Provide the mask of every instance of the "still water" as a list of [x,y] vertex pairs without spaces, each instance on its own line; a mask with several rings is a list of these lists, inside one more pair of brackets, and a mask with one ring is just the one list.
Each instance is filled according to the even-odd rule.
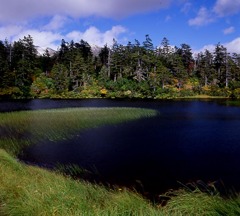
[[240,107],[225,106],[224,101],[206,101],[198,100],[176,101],[118,100],[108,100],[93,99],[89,100],[37,100],[0,102],[0,111],[19,110],[30,110],[50,108],[75,107],[139,107],[155,109],[160,113],[157,117],[143,119],[111,126],[106,126],[86,130],[78,134],[75,138],[56,143],[46,142],[25,148],[20,158],[26,162],[48,167],[53,167],[59,164],[75,164],[93,173],[86,177],[92,180],[123,186],[136,187],[140,192],[154,194],[162,193],[172,188],[177,188],[183,184],[200,180],[206,183],[213,182],[222,190],[233,189],[240,192]]

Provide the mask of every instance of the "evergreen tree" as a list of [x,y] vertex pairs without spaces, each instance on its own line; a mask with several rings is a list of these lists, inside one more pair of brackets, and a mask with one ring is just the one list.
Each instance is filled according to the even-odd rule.
[[83,57],[79,54],[75,57],[75,59],[72,65],[72,68],[70,76],[71,78],[71,82],[74,83],[73,88],[74,89],[78,88],[79,86],[83,86],[85,89],[90,77],[90,75],[88,73],[88,66],[85,62]]
[[33,71],[29,65],[29,61],[26,60],[26,59],[22,59],[18,61],[17,66],[15,71],[14,69],[15,75],[15,86],[19,88],[22,91],[23,95],[23,96],[28,97],[30,94],[30,87],[32,83],[33,79]]
[[54,85],[54,86],[56,93],[61,93],[67,91],[69,84],[68,73],[67,69],[63,64],[57,63],[53,66],[51,73],[51,77],[53,81]]
[[218,43],[215,48],[214,55],[214,60],[215,68],[217,72],[217,76],[218,80],[220,83],[224,81],[225,81],[226,76],[226,48],[222,45],[219,43]]
[[144,71],[145,69],[147,76],[150,71],[151,71],[155,64],[154,47],[151,39],[148,34],[147,36],[146,34],[146,38],[144,42],[143,43],[143,53],[142,57],[144,69]]
[[172,57],[171,70],[174,76],[177,80],[177,86],[178,88],[182,88],[182,87],[186,80],[188,75],[187,71],[183,63],[182,58],[177,52],[175,53],[174,53]]
[[205,86],[206,86],[213,83],[213,82],[216,77],[216,71],[214,68],[213,60],[213,56],[211,52],[209,50],[205,50],[205,52],[204,53],[200,52],[198,55],[196,62],[196,71],[197,75],[200,79],[200,83]]
[[143,47],[146,51],[150,53],[153,52],[154,48],[152,41],[152,40],[148,34],[145,36],[145,41],[143,43]]
[[135,67],[134,75],[134,79],[138,81],[139,82],[144,81],[146,78],[146,74],[143,68],[143,63],[141,62],[143,62],[142,58],[143,54],[143,49],[140,45],[139,41],[135,39],[135,43],[134,45],[132,57],[133,57],[133,61],[134,61],[136,66]]
[[162,40],[160,50],[160,55],[161,55],[165,58],[167,58],[171,53],[171,47],[169,43],[169,41],[165,36]]
[[103,67],[104,64],[107,68],[108,67],[109,49],[107,45],[107,44],[102,48],[101,49],[99,55],[100,61]]
[[172,76],[168,68],[167,68],[162,64],[161,60],[158,60],[154,69],[150,74],[149,79],[150,85],[153,89],[155,91],[157,87],[159,87],[160,86],[163,90],[165,87],[166,82],[170,80],[171,76]]
[[28,97],[30,93],[30,87],[34,78],[34,76],[39,74],[39,70],[37,68],[37,63],[36,65],[37,59],[37,51],[35,47],[33,42],[33,38],[29,35],[28,35],[16,42],[14,42],[11,52],[11,68],[12,73],[9,74],[14,77],[14,85],[19,88],[22,92],[24,96]]
[[20,38],[20,41],[22,44],[24,48],[23,51],[23,59],[27,60],[28,62],[29,60],[29,64],[33,64],[32,67],[35,67],[35,65],[34,65],[36,61],[37,53],[37,51],[34,44],[33,39],[30,35],[26,36],[23,36],[25,37],[21,40]]
[[41,71],[45,73],[46,76],[48,76],[53,66],[55,60],[54,57],[51,57],[49,52],[47,48],[44,53],[39,58],[40,65]]
[[7,84],[5,83],[4,82],[4,78],[5,76],[8,72],[9,71],[8,67],[8,63],[7,56],[8,58],[7,48],[6,48],[4,43],[1,40],[0,42],[0,88],[5,86]]
[[233,66],[232,69],[233,70],[232,75],[232,79],[236,81],[240,81],[240,54],[234,53],[232,55]]
[[101,49],[98,57],[100,58],[101,65],[101,69],[100,73],[102,77],[100,78],[104,80],[110,79],[111,71],[111,52],[110,48],[106,45],[103,45],[105,46]]
[[193,65],[194,67],[194,61],[192,56],[191,47],[187,44],[183,43],[185,44],[181,44],[181,48],[178,48],[177,50],[177,54],[181,57],[183,65],[189,76],[193,74],[192,73],[194,68]]
[[123,73],[125,60],[124,51],[124,46],[119,44],[118,43],[114,38],[113,43],[111,58],[111,74],[113,77],[114,82],[116,82],[118,78],[119,79],[123,77]]
[[64,62],[66,59],[66,55],[68,52],[69,48],[68,47],[68,43],[63,39],[62,39],[59,52],[58,51],[59,55],[58,53],[59,59],[60,61]]

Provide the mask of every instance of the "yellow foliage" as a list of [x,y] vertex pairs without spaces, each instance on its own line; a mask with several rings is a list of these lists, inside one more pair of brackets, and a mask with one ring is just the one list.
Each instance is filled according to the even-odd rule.
[[210,88],[209,86],[204,86],[203,85],[202,90],[207,92],[212,90]]
[[124,95],[128,96],[126,95],[131,95],[133,93],[129,90],[128,90],[124,92]]
[[104,88],[100,90],[101,95],[106,95],[107,94],[107,90]]

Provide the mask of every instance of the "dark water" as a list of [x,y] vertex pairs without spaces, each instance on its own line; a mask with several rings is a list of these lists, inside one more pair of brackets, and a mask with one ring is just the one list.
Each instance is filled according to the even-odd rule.
[[95,129],[90,129],[78,134],[74,139],[55,143],[42,143],[25,149],[20,159],[28,162],[51,167],[59,163],[64,164],[74,164],[91,171],[95,174],[90,176],[93,180],[100,181],[137,188],[140,192],[154,194],[162,193],[171,188],[179,188],[179,182],[184,184],[201,180],[206,183],[215,181],[217,186],[224,190],[233,189],[240,192],[240,108],[227,106],[217,101],[201,101],[197,100],[185,101],[149,101],[137,100],[133,101],[101,100],[35,100],[22,102],[0,102],[1,111],[6,111],[6,107],[10,109],[35,109],[69,107],[111,107],[120,106],[152,108],[159,111],[159,116],[151,118],[139,120],[113,126],[106,126]]

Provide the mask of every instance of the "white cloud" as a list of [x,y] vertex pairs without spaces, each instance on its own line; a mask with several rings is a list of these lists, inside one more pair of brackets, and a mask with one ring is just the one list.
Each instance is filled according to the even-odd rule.
[[[206,25],[213,22],[218,19],[222,17],[228,16],[236,14],[240,12],[240,0],[216,0],[215,4],[214,5],[211,9],[207,9],[206,7],[201,7],[196,17],[192,19],[189,20],[188,23],[191,26],[201,26]],[[229,29],[229,33],[226,28],[226,33],[224,32],[226,34],[232,33],[232,31],[230,31],[234,29]]]
[[173,18],[169,15],[168,14],[165,18],[165,22],[167,22],[171,20]]
[[22,26],[12,25],[7,25],[9,26],[0,27],[0,40],[2,40],[2,41],[6,39],[7,39],[11,41],[12,40],[12,36],[13,37],[20,33],[23,29],[23,27]]
[[[85,31],[82,32],[77,30],[69,32],[65,34],[51,31],[63,26],[54,25],[54,21],[59,19],[65,21],[65,17],[55,17],[50,23],[43,28],[35,29],[37,28],[30,28],[30,29],[26,26],[9,25],[4,27],[0,27],[0,40],[3,41],[6,39],[10,42],[17,41],[24,38],[24,36],[31,35],[34,41],[34,44],[43,48],[51,48],[57,50],[60,45],[61,39],[65,39],[67,41],[71,41],[78,42],[82,39],[86,41],[92,45],[103,46],[106,44],[111,45],[113,41],[113,37],[121,43],[126,41],[126,34],[121,37],[119,35],[126,33],[127,29],[121,25],[114,26],[110,29],[106,31],[102,31],[97,28],[93,26],[88,27]],[[47,29],[52,29],[48,31]]]
[[70,20],[67,17],[58,15],[55,15],[47,25],[43,26],[43,29],[47,30],[51,30],[51,31],[60,29]]
[[[228,49],[226,50],[230,53],[240,53],[240,37],[239,37],[229,42],[228,42],[221,44]],[[216,45],[217,44],[209,44],[204,46],[200,49],[199,50],[195,50],[193,51],[194,55],[199,54],[197,53],[203,52],[207,49],[208,50],[211,52],[214,52]]]
[[56,14],[73,17],[79,17],[98,16],[115,18],[124,17],[134,14],[146,12],[151,11],[155,11],[166,7],[170,4],[172,0],[111,0],[91,0],[91,2],[88,0],[29,0],[2,0],[0,10],[0,22],[4,23],[13,22],[17,22],[26,20],[30,18],[47,16],[51,16]]
[[213,16],[209,10],[208,12],[208,9],[204,7],[201,7],[199,11],[198,12],[197,16],[194,18],[189,20],[188,23],[191,26],[201,26],[206,25],[210,23],[214,22],[214,20]]
[[189,14],[187,13],[191,10],[192,4],[190,2],[186,2],[186,4],[185,2],[182,8],[181,7],[181,12],[183,12],[185,14]]
[[117,41],[119,39],[119,35],[126,32],[127,31],[124,27],[120,26],[114,26],[109,30],[105,31],[107,32],[102,32],[97,28],[93,26],[91,26],[84,32],[77,31],[73,31],[67,34],[66,37],[67,39],[72,40],[76,42],[80,41],[82,39],[88,42],[89,44],[94,45],[103,46],[106,44],[112,44],[114,37]]
[[59,42],[64,36],[60,34],[56,33],[53,33],[49,31],[41,31],[34,29],[28,29],[30,30],[25,30],[18,34],[13,37],[12,41],[18,41],[18,40],[23,38],[24,36],[31,35],[34,41],[34,45],[39,46],[43,48],[45,48],[49,47],[56,50],[59,45],[60,45]]
[[227,48],[228,52],[233,53],[240,53],[240,37],[237,38],[227,43],[223,44],[226,48]]
[[201,52],[205,52],[203,51],[208,50],[211,52],[214,52],[215,46],[216,45],[210,44],[206,45],[205,45],[201,48],[197,50],[193,50],[192,52],[194,57],[198,56],[196,55],[199,54]]
[[238,13],[239,11],[240,13],[240,0],[217,0],[216,5],[215,3],[214,9],[213,9],[216,14],[220,16],[226,16]]
[[235,30],[235,29],[232,25],[231,27],[224,29],[223,32],[225,35],[228,34],[230,34],[234,32]]

